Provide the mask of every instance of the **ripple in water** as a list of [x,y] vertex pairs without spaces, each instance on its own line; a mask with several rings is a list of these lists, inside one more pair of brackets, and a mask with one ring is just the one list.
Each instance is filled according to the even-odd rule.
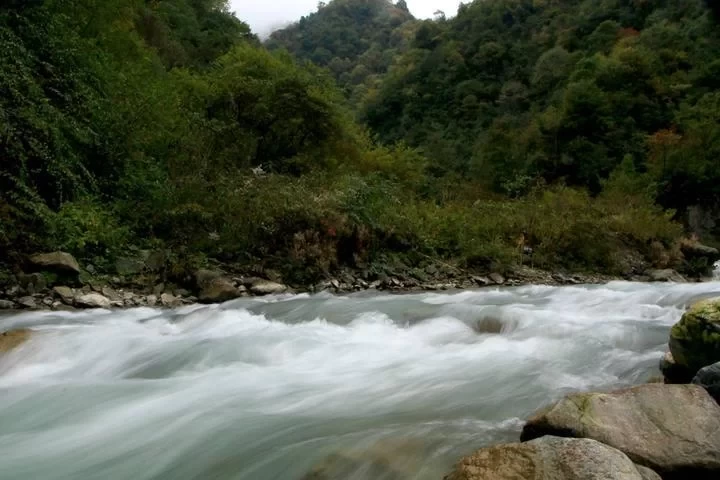
[[617,282],[602,286],[553,288],[540,286],[420,295],[294,296],[241,300],[218,306],[194,306],[170,312],[150,309],[115,312],[31,313],[0,317],[0,329],[28,327],[37,331],[32,340],[0,361],[0,479],[188,480],[193,479],[439,479],[459,457],[490,443],[517,440],[523,419],[542,406],[571,391],[612,388],[642,382],[654,375],[670,329],[690,302],[720,294],[720,283],[649,285]]

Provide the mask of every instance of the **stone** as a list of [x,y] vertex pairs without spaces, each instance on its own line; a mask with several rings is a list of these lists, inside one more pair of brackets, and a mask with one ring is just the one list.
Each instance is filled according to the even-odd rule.
[[50,307],[53,305],[53,299],[50,297],[44,297],[42,301],[42,302],[45,306]]
[[471,278],[472,282],[473,282],[479,286],[486,286],[491,284],[491,280],[489,278],[480,276],[472,276]]
[[143,272],[145,268],[145,263],[141,260],[136,258],[126,257],[116,259],[115,266],[116,271],[119,275],[126,276],[130,276],[139,274]]
[[676,363],[689,369],[693,375],[702,368],[720,361],[720,298],[715,298],[696,303],[682,316],[681,320],[672,327],[670,335],[669,348]]
[[647,476],[652,473],[644,468],[644,475],[627,456],[618,450],[591,439],[579,439],[548,436],[525,443],[505,444],[482,449],[462,459],[451,474],[445,476],[443,480],[646,480],[660,480],[659,475]]
[[501,275],[498,273],[493,273],[489,275],[489,279],[495,284],[498,285],[503,285],[505,282],[505,278]]
[[660,362],[659,368],[663,375],[664,383],[671,384],[686,384],[691,382],[695,373],[686,367],[677,364],[671,352],[666,352]]
[[230,280],[224,277],[218,277],[213,280],[204,287],[201,292],[199,298],[201,303],[217,303],[232,300],[240,297],[242,293]]
[[158,301],[158,297],[157,296],[153,294],[154,295],[148,295],[145,300],[147,305],[150,307],[154,307],[156,306]]
[[706,389],[711,396],[720,404],[720,362],[719,362],[700,369],[696,376],[693,378],[692,383],[701,386]]
[[39,269],[68,274],[79,274],[81,270],[79,265],[75,258],[71,254],[64,252],[53,252],[51,253],[37,254],[30,257],[30,263]]
[[116,302],[122,300],[122,296],[115,290],[114,289],[107,286],[103,286],[100,291],[100,292],[104,296],[108,298],[111,302]]
[[37,308],[37,304],[33,296],[25,296],[18,299],[17,298],[17,303],[22,306],[26,308],[32,309]]
[[0,353],[6,353],[16,348],[27,341],[31,336],[31,330],[25,329],[20,329],[16,330],[13,330],[0,333]]
[[654,470],[666,480],[690,478],[720,478],[720,407],[701,386],[693,385],[646,384],[609,393],[594,393],[572,394],[540,412],[528,421],[521,434],[521,441],[529,441],[547,435],[593,439],[620,450],[636,463]]
[[173,295],[168,293],[163,293],[160,297],[160,303],[165,307],[172,308],[177,307],[182,305],[181,301]]
[[8,310],[16,308],[16,304],[14,302],[7,300],[0,300],[0,310]]
[[285,292],[289,289],[285,285],[270,281],[262,280],[258,280],[252,284],[249,288],[250,292],[255,295],[267,295],[280,294]]
[[203,289],[216,279],[223,277],[224,273],[220,271],[216,270],[201,269],[195,272],[195,278],[196,284],[198,288]]
[[686,279],[676,271],[671,269],[664,269],[660,270],[649,270],[645,272],[652,282],[670,282],[681,283],[686,282]]
[[187,297],[191,295],[191,292],[185,289],[181,288],[177,288],[176,290],[175,288],[174,294],[178,297]]
[[159,296],[160,295],[165,291],[165,284],[163,283],[159,283],[153,288],[153,292],[154,294]]
[[76,306],[86,308],[111,308],[111,301],[107,298],[101,294],[96,292],[92,292],[90,293],[81,294],[76,296],[74,302]]
[[66,286],[57,286],[53,287],[53,291],[64,303],[68,305],[72,305],[74,301],[75,296],[75,292],[70,288]]

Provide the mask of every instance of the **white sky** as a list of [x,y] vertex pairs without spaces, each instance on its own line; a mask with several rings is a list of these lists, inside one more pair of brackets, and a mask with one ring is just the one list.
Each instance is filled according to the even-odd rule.
[[[298,19],[302,16],[317,10],[318,0],[231,0],[231,7],[239,18],[249,24],[254,32],[264,36],[272,31]],[[436,10],[443,10],[448,17],[455,15],[461,0],[406,0],[411,12],[418,18],[430,18]]]

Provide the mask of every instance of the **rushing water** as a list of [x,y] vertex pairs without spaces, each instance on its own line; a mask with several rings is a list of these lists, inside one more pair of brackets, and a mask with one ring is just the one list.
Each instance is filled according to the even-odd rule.
[[523,419],[543,405],[570,391],[610,388],[643,382],[656,375],[658,361],[667,341],[668,330],[691,301],[720,294],[720,282],[658,285],[622,283],[585,287],[529,287],[436,294],[331,296],[290,296],[237,301],[218,306],[195,306],[173,311],[146,309],[113,312],[31,313],[0,317],[0,330],[29,326],[37,332],[29,343],[0,359],[0,480],[123,480],[300,479],[313,470],[312,479],[440,479],[460,456],[489,443],[517,440]]

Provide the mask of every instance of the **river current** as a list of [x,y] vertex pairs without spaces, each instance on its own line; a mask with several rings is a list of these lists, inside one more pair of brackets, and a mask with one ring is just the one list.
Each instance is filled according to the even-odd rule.
[[245,299],[215,306],[193,306],[171,311],[145,308],[125,311],[37,312],[0,316],[0,330],[29,327],[36,332],[27,344],[0,358],[0,480],[157,480],[270,479],[361,480],[440,479],[460,457],[488,444],[517,440],[525,417],[568,392],[615,388],[645,382],[658,375],[657,364],[666,347],[669,329],[693,300],[720,295],[720,281],[695,284],[650,284],[618,282],[600,286],[499,288],[473,291],[395,295],[374,292],[349,296],[303,295]]

